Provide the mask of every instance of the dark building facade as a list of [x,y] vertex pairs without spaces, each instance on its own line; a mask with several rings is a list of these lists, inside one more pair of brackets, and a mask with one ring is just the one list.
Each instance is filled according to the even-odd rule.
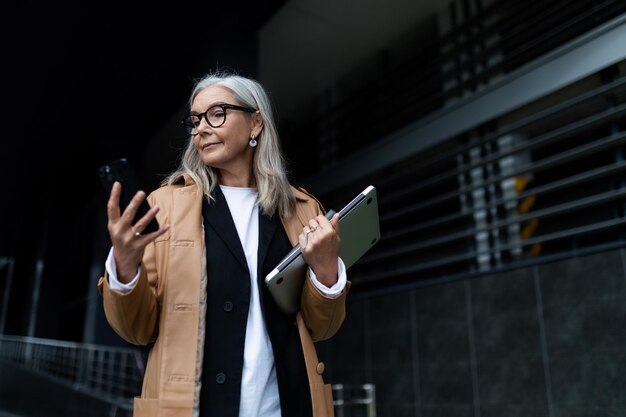
[[[533,416],[626,416],[626,331],[626,60],[626,4],[622,1],[543,1],[533,2],[462,0],[443,3],[408,31],[345,72],[333,75],[324,88],[303,100],[306,117],[282,117],[279,125],[293,180],[316,194],[327,208],[337,209],[370,184],[378,189],[381,240],[347,272],[352,283],[346,322],[335,338],[318,344],[319,357],[326,362],[326,380],[336,386],[337,415],[346,416]],[[85,208],[72,218],[72,251],[77,261],[70,269],[58,256],[47,256],[43,247],[19,263],[9,254],[0,259],[0,358],[6,370],[46,375],[67,387],[75,415],[130,414],[129,399],[138,392],[146,350],[127,345],[107,326],[95,285],[108,250],[102,194],[89,194]],[[184,140],[176,129],[182,107],[149,137],[143,157],[135,159],[146,184],[157,185],[156,172],[166,172],[171,161],[165,161]],[[0,375],[0,400],[10,410],[36,416],[6,378]],[[245,67],[272,91],[271,79],[266,79],[253,35],[238,42],[248,47]],[[75,405],[81,396],[99,397],[105,404],[89,411]],[[282,7],[302,11],[312,5],[288,2]],[[61,226],[48,224],[49,236],[61,233]],[[357,400],[346,397],[351,389],[362,389]],[[88,229],[93,241],[85,245],[80,238]],[[37,359],[35,345],[52,356]],[[70,407],[65,402],[54,409],[61,415]],[[51,280],[64,274],[80,279]],[[19,381],[27,381],[34,375],[20,375]]]

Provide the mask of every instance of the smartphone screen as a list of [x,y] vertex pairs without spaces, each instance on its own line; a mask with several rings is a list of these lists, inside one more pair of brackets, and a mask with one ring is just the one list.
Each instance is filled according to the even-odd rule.
[[[122,158],[102,165],[98,169],[98,173],[102,183],[107,193],[107,199],[110,194],[114,181],[120,182],[122,186],[122,190],[120,198],[120,213],[126,208],[135,194],[140,190],[139,184],[134,172],[126,158]],[[137,220],[144,216],[150,208],[149,203],[144,199],[137,211],[134,219]],[[159,225],[155,217],[142,232],[144,234],[153,232],[159,229]]]

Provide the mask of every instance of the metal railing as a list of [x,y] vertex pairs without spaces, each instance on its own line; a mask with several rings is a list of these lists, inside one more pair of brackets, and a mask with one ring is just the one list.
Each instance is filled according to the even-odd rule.
[[344,384],[332,384],[335,413],[336,417],[376,417],[376,405],[375,384],[362,384],[358,385]]
[[[144,362],[140,351],[130,348],[123,348],[28,337],[0,335],[0,360],[6,360],[49,377],[76,390],[108,402],[122,409],[131,411],[133,397],[139,395],[144,371]],[[352,385],[342,384],[332,384],[335,409],[337,417],[376,417],[375,388],[373,384]]]
[[132,410],[132,398],[140,393],[144,369],[141,353],[136,349],[110,347],[97,345],[28,337],[0,335],[0,360],[6,360],[47,376],[78,391],[94,396],[128,410]]
[[0,301],[1,299],[0,308],[0,334],[4,333],[8,309],[9,299],[13,276],[14,262],[14,258],[10,257],[0,257]]

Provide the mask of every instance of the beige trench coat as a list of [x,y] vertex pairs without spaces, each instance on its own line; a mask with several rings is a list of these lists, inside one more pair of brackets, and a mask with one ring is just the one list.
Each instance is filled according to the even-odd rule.
[[[146,248],[141,266],[141,272],[137,285],[127,295],[116,292],[109,287],[106,273],[99,279],[98,288],[103,297],[105,315],[112,328],[123,338],[132,344],[143,345],[155,341],[148,358],[141,396],[134,399],[134,417],[190,417],[198,414],[206,308],[206,262],[202,221],[202,196],[191,179],[185,175],[183,183],[161,187],[147,197],[151,205],[157,204],[161,207],[157,217],[160,224],[170,223],[170,229]],[[321,295],[307,278],[302,292],[301,305],[302,315],[314,341],[326,339],[337,333],[345,317],[345,300],[348,287],[338,299],[329,299]],[[281,220],[290,242],[295,245],[302,230],[310,219],[321,213],[321,204],[304,190],[292,188],[297,200],[296,213],[288,219]]]

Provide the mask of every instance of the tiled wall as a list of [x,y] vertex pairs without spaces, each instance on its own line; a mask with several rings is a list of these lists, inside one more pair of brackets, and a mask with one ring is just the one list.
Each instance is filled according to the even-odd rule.
[[[626,248],[536,266],[504,273],[361,299],[349,300],[347,318],[340,332],[332,340],[318,343],[319,357],[327,363],[326,381],[332,383],[355,384],[372,383],[376,385],[377,416],[460,417],[566,417],[626,416]],[[357,407],[352,409],[352,415],[364,415]]]

